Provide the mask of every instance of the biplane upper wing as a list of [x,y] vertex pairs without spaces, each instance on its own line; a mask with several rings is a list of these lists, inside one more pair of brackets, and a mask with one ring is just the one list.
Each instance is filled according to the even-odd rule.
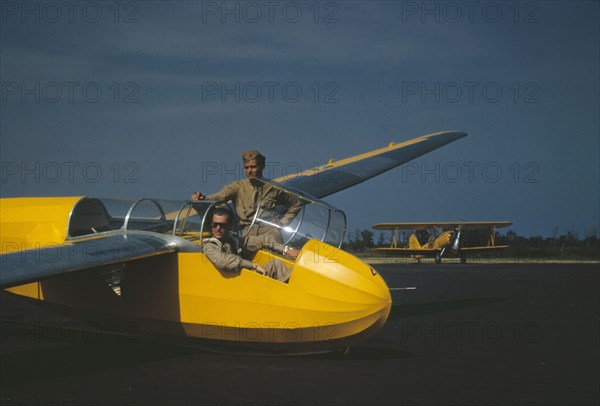
[[512,222],[502,221],[497,221],[495,222],[416,222],[394,223],[382,223],[376,224],[371,228],[378,230],[426,230],[434,228],[441,229],[449,229],[461,227],[461,229],[482,229],[495,227],[496,228],[500,228],[509,226],[513,224]]
[[337,161],[330,160],[327,164],[309,169],[303,172],[274,179],[287,187],[300,190],[318,198],[322,198],[362,182],[445,145],[466,136],[465,132],[447,131],[422,136],[398,144],[392,143],[389,146]]
[[432,252],[432,254],[435,250],[431,248],[423,248],[417,249],[405,247],[376,247],[378,248],[373,248],[372,251],[389,252],[387,253],[399,252],[399,253],[411,255],[424,254],[424,252]]

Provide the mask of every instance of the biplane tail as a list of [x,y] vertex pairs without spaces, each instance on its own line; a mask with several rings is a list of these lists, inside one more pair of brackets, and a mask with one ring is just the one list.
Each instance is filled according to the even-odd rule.
[[421,249],[421,245],[418,240],[415,234],[411,234],[411,235],[409,239],[409,246],[408,248],[412,250],[419,250]]

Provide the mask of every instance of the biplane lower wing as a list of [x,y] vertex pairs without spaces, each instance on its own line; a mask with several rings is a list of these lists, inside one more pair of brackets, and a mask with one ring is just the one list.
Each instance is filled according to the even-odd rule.
[[[371,251],[390,253],[396,253],[408,255],[413,255],[434,256],[436,252],[439,252],[440,250],[424,248],[422,249],[396,248],[375,248]],[[507,245],[496,245],[492,246],[468,247],[461,247],[460,252],[481,251],[486,251],[500,249],[506,249],[511,247]]]
[[465,252],[472,251],[482,251],[500,249],[506,249],[511,247],[507,245],[492,245],[494,246],[490,246],[470,247],[461,247],[461,251]]
[[407,255],[422,255],[424,256],[429,254],[432,255],[436,251],[432,249],[420,249],[398,248],[373,248],[372,251],[378,252],[391,253],[395,253]]

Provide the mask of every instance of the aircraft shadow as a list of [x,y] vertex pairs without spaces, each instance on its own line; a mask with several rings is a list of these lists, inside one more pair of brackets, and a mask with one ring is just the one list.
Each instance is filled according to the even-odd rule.
[[[115,343],[113,334],[100,340],[100,344],[94,345],[88,342],[78,342],[60,343],[42,348],[33,344],[24,350],[0,353],[0,363],[2,370],[0,377],[0,386],[7,387],[37,381],[41,381],[96,371],[112,369],[190,355],[205,350],[181,345],[165,345],[160,341],[146,339],[139,341],[128,342],[120,341]],[[475,297],[463,299],[424,303],[393,305],[388,320],[399,319],[425,315],[500,302],[508,299],[499,297]],[[368,360],[403,359],[413,357],[412,353],[388,347],[387,342],[373,338],[364,344],[351,347],[348,352],[340,351],[306,356],[312,358],[331,360]],[[68,337],[67,332],[61,336]]]
[[98,371],[118,368],[184,356],[194,353],[196,350],[180,346],[166,346],[158,343],[141,341],[129,343],[111,343],[103,342],[97,345],[92,345],[88,343],[79,343],[58,344],[48,347],[27,350],[0,354],[0,364],[2,373],[0,373],[0,387],[7,387],[27,383],[65,377]]
[[509,298],[495,297],[472,297],[474,298],[469,298],[443,301],[411,304],[393,305],[388,319],[391,320],[424,315],[442,312],[483,305],[500,302],[508,299]]

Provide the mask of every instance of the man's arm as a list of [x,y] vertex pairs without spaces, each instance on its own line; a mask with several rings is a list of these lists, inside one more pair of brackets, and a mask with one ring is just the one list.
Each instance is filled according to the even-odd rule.
[[294,195],[285,192],[283,198],[285,206],[288,208],[287,210],[280,220],[280,221],[283,226],[287,225],[292,222],[302,207],[302,201]]
[[256,269],[255,264],[250,261],[243,259],[239,255],[223,252],[221,244],[218,240],[211,238],[212,239],[205,240],[202,245],[202,249],[205,255],[206,255],[216,268],[222,271],[238,272],[243,268],[252,269]]
[[214,200],[226,202],[234,200],[238,192],[240,187],[239,182],[235,182],[225,186],[218,192],[212,194],[206,195],[201,194],[203,193],[197,192],[192,195],[192,200],[203,200],[205,199],[210,200]]

